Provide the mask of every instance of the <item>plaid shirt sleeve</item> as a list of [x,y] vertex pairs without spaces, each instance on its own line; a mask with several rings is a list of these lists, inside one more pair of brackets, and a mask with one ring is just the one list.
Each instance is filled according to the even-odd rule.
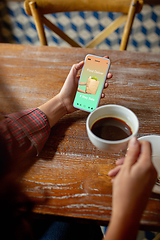
[[49,136],[50,132],[50,128],[48,120],[46,116],[42,111],[37,108],[33,108],[35,109],[30,109],[23,111],[7,115],[5,119],[0,122],[0,133],[5,141],[7,148],[8,151],[11,158],[15,157],[21,157],[21,156],[34,148],[36,148],[37,152],[37,156],[39,154],[47,140]]

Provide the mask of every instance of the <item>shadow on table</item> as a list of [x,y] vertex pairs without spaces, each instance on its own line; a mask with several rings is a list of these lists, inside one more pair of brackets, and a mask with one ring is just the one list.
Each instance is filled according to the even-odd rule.
[[[67,115],[60,119],[56,125],[52,128],[50,136],[44,148],[40,154],[38,158],[42,158],[45,160],[52,160],[55,154],[55,153],[64,154],[71,153],[72,151],[74,142],[78,141],[78,135],[80,135],[83,142],[83,138],[86,138],[85,122],[89,113],[80,110],[73,113]],[[77,122],[80,122],[77,129]]]

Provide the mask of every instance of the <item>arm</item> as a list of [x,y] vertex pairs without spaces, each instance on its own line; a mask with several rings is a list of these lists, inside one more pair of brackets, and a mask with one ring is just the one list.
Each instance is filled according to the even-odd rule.
[[44,104],[38,107],[47,117],[49,121],[50,127],[53,127],[58,121],[58,120],[66,114],[75,111],[75,109],[73,106],[73,102],[76,92],[78,84],[79,77],[77,76],[78,72],[83,66],[84,62],[83,61],[81,62],[73,65],[70,71],[62,88],[59,94],[58,94],[50,100]]
[[30,156],[34,156],[40,152],[45,144],[49,136],[50,132],[50,128],[64,115],[68,112],[71,112],[75,110],[72,106],[72,102],[75,94],[79,79],[77,75],[78,70],[82,68],[83,62],[73,65],[73,66],[68,76],[60,93],[47,102],[36,109],[30,109],[16,113],[10,114],[4,119],[0,122],[0,133],[2,137],[6,147],[10,159],[18,159],[22,157],[26,154],[30,154]]
[[76,90],[82,93],[86,93],[86,92],[80,89],[78,89]]
[[[38,154],[42,149],[50,134],[50,130],[58,121],[62,117],[66,114],[74,112],[76,110],[73,106],[73,102],[76,92],[78,85],[79,78],[78,71],[83,67],[84,61],[73,65],[59,94],[55,96],[47,102],[35,109],[31,109],[27,110],[21,112],[8,115],[5,119],[0,122],[0,133],[4,140],[6,146],[11,158],[18,158],[28,152],[31,152],[31,156]],[[113,74],[109,73],[107,78],[111,78]],[[108,85],[106,81],[105,86],[105,89]],[[104,94],[101,95],[104,97]]]
[[31,156],[33,156],[39,153],[43,147],[50,133],[50,128],[48,120],[44,113],[40,111],[41,110],[34,108],[36,109],[30,109],[15,113],[7,115],[5,119],[0,122],[0,134],[3,139],[4,142],[10,159],[18,159],[24,157],[24,155],[30,152]]
[[10,159],[16,159],[21,157],[25,154],[29,152],[33,156],[39,153],[42,149],[49,136],[50,132],[50,128],[54,126],[62,116],[69,112],[71,112],[75,110],[72,105],[72,104],[78,83],[79,77],[77,76],[78,70],[82,68],[84,62],[79,62],[81,63],[73,65],[69,74],[59,94],[58,94],[47,102],[36,109],[31,109],[8,115],[5,119],[0,122],[0,133],[4,140],[7,150]]
[[86,85],[88,83],[83,82],[79,82],[79,85]]
[[[83,61],[81,62],[73,65],[70,71],[62,88],[59,94],[57,95],[49,101],[39,107],[39,108],[47,117],[49,121],[50,125],[50,127],[53,127],[58,121],[58,120],[66,114],[74,112],[76,110],[73,106],[73,103],[76,92],[77,91],[79,78],[78,71],[82,69],[84,63]],[[108,72],[107,79],[112,78],[112,74]],[[104,86],[104,88],[107,88],[108,87],[108,83],[106,82]],[[102,98],[105,96],[103,92],[102,94]]]
[[[153,186],[156,180],[156,171],[152,163],[151,158],[151,148],[149,142],[141,142],[140,144],[136,138],[132,138],[129,144],[129,148],[126,155],[124,159],[124,163],[119,170],[113,182],[113,193],[112,208],[113,210],[111,220],[106,234],[104,238],[106,240],[120,240],[124,239],[131,240],[135,239],[138,231],[140,219],[145,208]],[[110,171],[109,176],[112,175]]]

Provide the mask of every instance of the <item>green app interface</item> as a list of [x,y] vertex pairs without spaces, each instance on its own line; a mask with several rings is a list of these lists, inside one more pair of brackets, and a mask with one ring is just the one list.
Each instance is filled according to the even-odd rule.
[[77,108],[86,111],[90,112],[96,109],[98,105],[100,99],[107,73],[109,69],[110,61],[109,59],[96,56],[92,55],[87,55],[85,61],[81,74],[78,87],[73,105]]

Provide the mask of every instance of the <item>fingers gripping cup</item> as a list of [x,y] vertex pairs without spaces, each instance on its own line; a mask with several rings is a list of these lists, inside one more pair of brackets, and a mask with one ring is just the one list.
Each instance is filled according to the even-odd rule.
[[112,153],[121,151],[126,150],[128,143],[128,142],[132,137],[137,135],[139,127],[139,122],[137,116],[130,110],[129,109],[119,105],[107,105],[99,107],[95,110],[96,111],[91,112],[88,117],[86,123],[86,127],[88,136],[93,145],[97,147],[99,150],[108,152],[112,152]]

